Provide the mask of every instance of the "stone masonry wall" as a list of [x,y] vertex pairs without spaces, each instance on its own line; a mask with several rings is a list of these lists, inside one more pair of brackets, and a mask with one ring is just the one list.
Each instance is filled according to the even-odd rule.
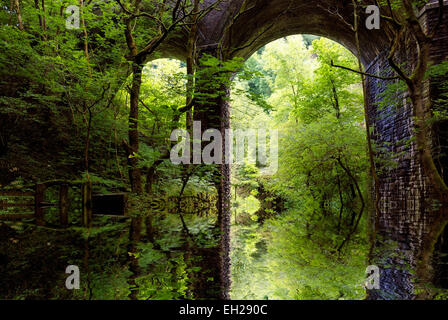
[[[370,292],[370,299],[411,299],[415,297],[412,279],[412,271],[416,266],[416,259],[421,249],[423,237],[428,231],[427,227],[438,213],[433,204],[434,194],[430,187],[419,160],[415,144],[411,139],[413,135],[413,111],[406,94],[402,95],[397,94],[398,105],[392,106],[387,106],[380,108],[377,104],[382,98],[385,88],[384,81],[372,78],[368,79],[368,102],[370,118],[374,129],[373,135],[377,145],[381,148],[379,155],[389,157],[387,161],[395,162],[395,168],[384,171],[379,163],[376,164],[379,171],[380,186],[380,213],[378,229],[378,249],[374,261],[381,268],[381,289]],[[432,45],[431,58],[436,63],[446,60],[448,41],[447,23],[441,27]],[[382,53],[369,66],[368,73],[386,75],[385,71],[390,70],[386,57],[386,53]],[[415,59],[409,52],[413,52],[412,48],[413,42],[408,39],[404,43],[399,59],[412,64]],[[427,26],[434,25],[437,18],[437,9],[428,9],[423,17]],[[425,100],[429,101],[433,98],[428,84],[426,88]]]

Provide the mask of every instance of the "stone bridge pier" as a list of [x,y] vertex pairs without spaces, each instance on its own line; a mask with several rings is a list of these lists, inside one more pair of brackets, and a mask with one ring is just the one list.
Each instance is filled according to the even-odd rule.
[[[381,272],[381,289],[369,292],[369,299],[415,299],[413,272],[425,243],[428,239],[429,228],[445,208],[436,207],[435,192],[431,187],[418,155],[418,151],[411,139],[414,135],[413,108],[404,96],[399,105],[379,108],[377,104],[384,89],[384,81],[369,77],[366,97],[374,139],[377,145],[387,149],[387,154],[397,154],[393,158],[397,165],[392,169],[382,170],[379,176],[380,197],[379,202],[380,215],[376,217],[376,210],[371,205],[370,218],[378,234],[375,255],[370,263],[379,265]],[[356,54],[355,34],[340,18],[353,22],[353,9],[350,1],[330,0],[226,0],[202,20],[199,27],[198,49],[224,60],[239,57],[246,59],[257,50],[271,41],[294,34],[314,34],[337,41]],[[219,204],[219,220],[221,236],[220,248],[216,248],[216,261],[220,261],[214,273],[221,279],[215,282],[217,295],[209,298],[227,299],[230,286],[230,170],[228,165],[220,165]],[[392,74],[386,59],[390,44],[387,38],[388,31],[385,23],[379,30],[368,30],[362,23],[359,35],[362,61],[368,73],[376,74]],[[230,126],[230,105],[224,96],[197,111],[198,118],[218,126],[223,130]],[[448,58],[448,3],[445,2],[445,20],[431,45],[430,59],[436,64]],[[177,34],[162,48],[167,56],[185,59],[186,34]],[[436,24],[438,8],[436,0],[420,10],[421,18],[425,26],[430,28]],[[407,39],[399,50],[399,60],[413,64],[415,45],[412,39]],[[425,87],[425,100],[429,108],[439,93],[429,80]],[[448,137],[447,132],[440,129],[434,139],[442,142],[446,148]],[[448,171],[447,158],[442,157],[438,165]],[[209,4],[217,0],[205,0]]]

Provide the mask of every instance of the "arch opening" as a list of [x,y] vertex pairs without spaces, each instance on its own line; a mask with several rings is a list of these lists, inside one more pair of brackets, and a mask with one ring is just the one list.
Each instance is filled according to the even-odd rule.
[[[231,102],[231,126],[234,130],[269,129],[267,145],[272,148],[273,131],[278,131],[278,172],[265,171],[267,166],[257,161],[238,163],[232,167],[232,188],[231,229],[232,285],[230,293],[232,299],[336,299],[340,298],[365,299],[365,292],[361,285],[367,261],[367,163],[362,88],[359,75],[329,66],[332,59],[348,66],[356,65],[356,58],[346,49],[329,39],[307,35],[295,35],[272,42],[258,51],[246,61],[246,65],[256,72],[256,76],[249,81],[236,80]],[[336,267],[338,258],[350,271]],[[352,255],[355,247],[359,250],[355,260]]]

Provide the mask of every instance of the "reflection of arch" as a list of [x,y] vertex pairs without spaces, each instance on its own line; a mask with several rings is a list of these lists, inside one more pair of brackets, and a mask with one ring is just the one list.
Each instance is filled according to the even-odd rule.
[[448,289],[448,224],[444,229],[437,242],[435,246],[435,256],[434,254],[435,262],[435,285],[439,288]]

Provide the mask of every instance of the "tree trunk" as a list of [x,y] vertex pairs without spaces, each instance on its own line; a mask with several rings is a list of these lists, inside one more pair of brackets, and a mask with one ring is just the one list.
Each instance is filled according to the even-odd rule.
[[18,24],[18,28],[23,31],[24,29],[21,13],[19,0],[14,0],[14,8],[16,12],[17,16]]
[[[90,59],[88,47],[88,35],[84,17],[83,13],[81,12],[81,25],[83,32],[84,42],[83,47],[85,56],[88,64],[90,63]],[[80,4],[81,10],[84,6],[84,1],[82,0],[80,0]],[[88,67],[90,74],[90,64]]]
[[141,168],[138,167],[139,163],[138,159],[139,145],[138,120],[139,114],[139,97],[142,80],[142,75],[143,65],[137,61],[133,63],[133,77],[130,95],[129,125],[128,133],[129,137],[128,161],[129,167],[129,174],[132,192],[139,194],[142,194],[142,179]]
[[[129,136],[128,155],[129,175],[132,192],[138,195],[141,195],[143,191],[142,184],[142,177],[141,168],[138,167],[139,163],[138,159],[139,145],[138,119],[139,115],[139,97],[142,80],[142,76],[143,64],[139,61],[133,61],[133,76],[130,97],[129,126],[128,134]],[[133,217],[131,220],[130,231],[129,235],[130,239],[129,252],[131,253],[129,257],[130,270],[132,274],[129,279],[128,283],[131,287],[131,292],[128,297],[132,300],[137,300],[139,291],[136,279],[141,275],[141,269],[138,263],[138,258],[134,255],[137,251],[137,245],[141,238],[142,228],[142,217]]]

